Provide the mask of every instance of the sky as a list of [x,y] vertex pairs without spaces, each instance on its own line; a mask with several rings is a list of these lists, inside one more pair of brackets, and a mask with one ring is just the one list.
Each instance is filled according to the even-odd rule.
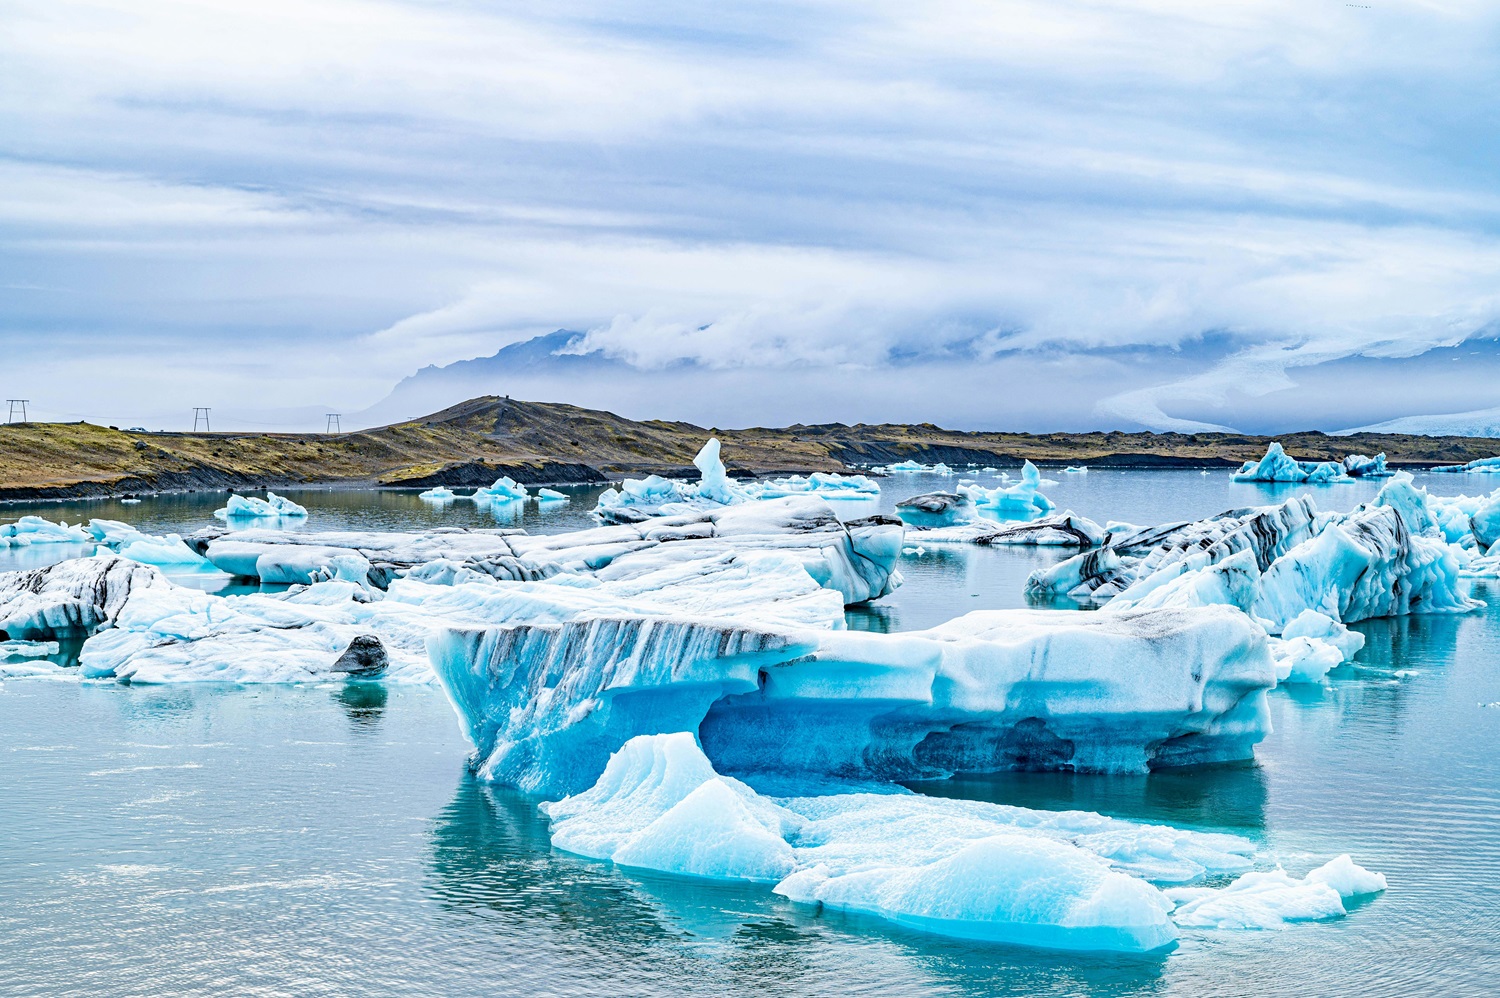
[[[417,369],[485,356],[543,333],[567,328],[612,362],[607,379],[530,385],[581,405],[606,396],[631,415],[779,423],[851,416],[1007,429],[1256,426],[1340,423],[1327,394],[1362,357],[1395,362],[1495,334],[1500,313],[1500,4],[1469,2],[991,0],[987,2],[559,3],[0,0],[0,392],[30,399],[33,418],[191,426],[193,405],[210,405],[237,428],[323,425],[323,411],[369,411]],[[1346,423],[1486,406],[1482,382],[1455,400],[1440,369],[1371,366],[1350,395],[1385,400]]]

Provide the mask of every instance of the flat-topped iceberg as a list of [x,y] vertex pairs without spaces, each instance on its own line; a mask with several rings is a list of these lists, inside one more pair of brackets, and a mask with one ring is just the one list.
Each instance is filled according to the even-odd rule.
[[457,497],[456,493],[448,487],[440,485],[418,493],[418,498],[425,501],[437,503],[446,503],[454,501]]
[[1115,611],[1227,603],[1247,610],[1276,635],[1308,609],[1341,623],[1413,613],[1465,612],[1484,604],[1468,597],[1459,554],[1442,533],[1425,492],[1414,488],[1410,473],[1396,474],[1374,500],[1346,514],[1319,514],[1310,496],[1297,497],[1278,505],[1231,511],[1209,519],[1146,530],[1031,575],[1028,585],[1035,590],[1067,593],[1077,598],[1112,599],[1108,608]]
[[[897,778],[1012,769],[1142,772],[1154,767],[1247,758],[1269,729],[1263,693],[1277,681],[1263,630],[1237,608],[1213,607],[1111,615],[1029,610],[977,611],[929,630],[891,634],[786,627],[760,610],[711,616],[660,615],[627,600],[559,618],[551,609],[530,622],[521,607],[493,626],[451,627],[428,643],[432,660],[476,747],[475,765],[483,778],[532,790],[578,790],[596,778],[609,754],[634,735],[670,730],[695,730],[714,764],[731,773],[790,772],[854,778]],[[551,607],[553,584],[536,584],[524,594]]]
[[305,508],[289,499],[268,491],[265,500],[254,496],[231,495],[226,506],[214,511],[214,517],[223,520],[265,519],[272,518],[305,518],[308,512]]
[[[1336,462],[1299,462],[1287,455],[1279,442],[1271,442],[1261,461],[1246,461],[1233,476],[1235,482],[1256,482],[1322,484],[1350,480],[1344,464]],[[1381,455],[1381,467],[1383,467],[1383,455]]]
[[880,495],[880,488],[878,483],[864,475],[843,475],[835,473],[817,472],[807,476],[792,476],[751,483],[744,487],[756,498],[765,499],[797,494],[814,494],[826,499],[869,499]]
[[[1082,811],[1054,812],[898,792],[769,797],[717,771],[689,732],[633,737],[612,755],[594,786],[574,796],[542,805],[557,849],[625,866],[680,875],[765,884],[795,902],[870,914],[910,928],[950,936],[1062,950],[1148,952],[1170,948],[1184,926],[1269,928],[1296,921],[1342,917],[1344,898],[1384,890],[1384,879],[1341,857],[1297,881],[1280,871],[1252,872],[1255,845],[1242,837],[1128,822]],[[1229,875],[1240,875],[1228,888],[1170,887]]]

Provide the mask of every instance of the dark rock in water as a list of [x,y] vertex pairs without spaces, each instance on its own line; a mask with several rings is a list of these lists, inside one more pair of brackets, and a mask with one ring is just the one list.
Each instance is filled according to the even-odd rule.
[[352,679],[370,679],[377,678],[384,674],[389,665],[388,655],[381,641],[373,635],[362,635],[353,639],[331,669],[333,673],[341,673]]

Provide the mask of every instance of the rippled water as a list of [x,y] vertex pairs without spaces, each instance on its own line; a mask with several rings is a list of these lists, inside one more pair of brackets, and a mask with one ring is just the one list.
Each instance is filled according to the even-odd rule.
[[[1296,873],[1342,851],[1389,877],[1391,890],[1342,921],[1271,932],[1190,936],[1166,958],[1103,959],[945,941],[860,918],[799,909],[764,891],[632,874],[552,852],[531,798],[475,785],[462,768],[467,748],[438,689],[332,685],[283,688],[143,687],[10,680],[0,693],[0,995],[685,995],[1169,995],[1492,994],[1500,963],[1500,708],[1481,706],[1500,700],[1500,587],[1475,588],[1492,607],[1464,617],[1416,617],[1362,624],[1369,646],[1325,688],[1270,695],[1276,730],[1249,765],[1126,777],[1014,774],[919,785],[922,791],[1229,830],[1264,841]],[[884,615],[862,616],[864,626],[919,627],[973,608],[1023,605],[1019,582],[1052,551],[954,550],[906,558],[907,584]],[[1094,473],[1062,479],[1047,492],[1062,505],[1096,518],[1153,521],[1203,515],[1277,494],[1270,488],[1230,485],[1222,473]],[[426,512],[408,494],[297,493],[312,510],[308,527],[417,525]],[[216,500],[43,506],[44,516],[133,518],[147,530],[191,529]],[[1324,508],[1346,508],[1374,493],[1367,483],[1318,489]],[[954,481],[913,476],[889,482],[881,503]],[[531,530],[576,527],[579,506],[526,524]],[[1433,491],[1463,491],[1463,480],[1432,476]],[[455,506],[439,522],[481,515]]]

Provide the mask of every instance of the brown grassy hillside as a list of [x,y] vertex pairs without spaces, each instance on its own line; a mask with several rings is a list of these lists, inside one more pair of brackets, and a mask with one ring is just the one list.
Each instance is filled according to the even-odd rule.
[[[824,470],[907,459],[1005,465],[1029,458],[1040,463],[1084,462],[1101,467],[1232,465],[1262,455],[1269,438],[1226,434],[1089,433],[1063,434],[971,433],[947,430],[931,425],[831,425],[719,430],[679,422],[639,421],[569,405],[483,397],[410,422],[343,434],[225,433],[151,433],[124,431],[82,423],[0,425],[0,498],[85,496],[172,489],[198,489],[320,483],[359,485],[481,484],[503,473],[529,483],[584,481],[649,472],[683,472],[710,431],[722,439],[727,463],[740,474]],[[1306,432],[1278,437],[1298,459],[1337,459],[1350,452],[1385,452],[1394,463],[1409,466],[1457,463],[1500,453],[1500,440],[1366,434],[1345,438]]]

